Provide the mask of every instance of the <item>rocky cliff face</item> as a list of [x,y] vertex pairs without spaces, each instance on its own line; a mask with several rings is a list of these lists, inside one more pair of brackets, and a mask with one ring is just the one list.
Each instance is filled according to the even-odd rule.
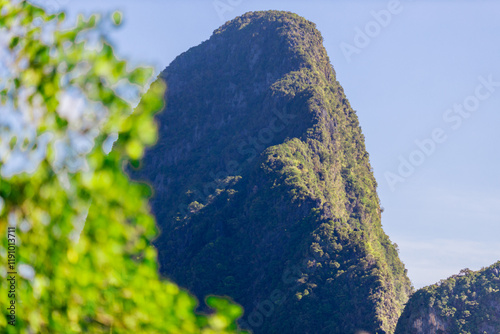
[[314,24],[292,13],[270,11],[248,13],[220,27],[209,40],[177,57],[160,75],[168,84],[167,108],[157,116],[160,132],[158,143],[147,152],[140,169],[131,172],[136,178],[148,180],[154,188],[152,206],[162,233],[156,241],[162,273],[201,297],[208,294],[229,295],[246,309],[241,325],[258,333],[355,333],[362,330],[371,333],[392,333],[402,309],[411,291],[411,285],[394,246],[382,229],[379,203],[376,187],[358,120],[338,82]]
[[417,291],[410,299],[398,323],[396,333],[407,334],[444,334],[467,333],[495,334],[500,333],[500,261],[495,264],[478,272],[463,269],[460,274],[451,277],[436,284]]

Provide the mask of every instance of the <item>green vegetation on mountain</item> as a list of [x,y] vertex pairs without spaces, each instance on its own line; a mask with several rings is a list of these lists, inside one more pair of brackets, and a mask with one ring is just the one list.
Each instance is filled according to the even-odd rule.
[[147,150],[140,164],[129,168],[135,178],[149,181],[154,189],[152,205],[161,233],[156,241],[162,273],[200,297],[210,294],[230,296],[246,309],[240,325],[257,333],[355,333],[360,330],[376,333],[392,333],[412,288],[396,249],[382,229],[380,207],[374,178],[357,117],[338,82],[314,24],[292,13],[269,11],[248,13],[218,28],[209,40],[177,57],[161,74],[168,87],[166,95],[167,107],[157,115],[159,138],[155,146]]
[[431,286],[419,290],[412,295],[397,325],[396,333],[405,334],[427,334],[431,333],[450,334],[493,334],[500,333],[500,261],[493,265],[476,272],[467,269],[463,270],[458,274]]

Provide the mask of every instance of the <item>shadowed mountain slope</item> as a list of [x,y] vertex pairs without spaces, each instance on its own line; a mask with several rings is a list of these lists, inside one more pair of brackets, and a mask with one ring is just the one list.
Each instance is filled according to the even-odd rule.
[[160,132],[158,143],[147,152],[140,169],[131,171],[134,177],[150,181],[155,191],[152,206],[162,233],[156,241],[162,273],[200,297],[210,294],[228,295],[246,308],[241,324],[257,333],[355,333],[360,330],[376,333],[392,333],[402,309],[412,289],[396,249],[382,229],[379,199],[358,119],[339,84],[314,24],[292,13],[270,11],[248,13],[227,23],[216,31],[210,39],[180,55],[160,75],[168,84],[167,107],[157,116]]

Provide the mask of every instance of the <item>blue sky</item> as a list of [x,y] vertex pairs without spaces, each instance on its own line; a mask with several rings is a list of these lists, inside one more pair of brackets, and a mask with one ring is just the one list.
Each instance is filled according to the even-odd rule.
[[[399,245],[400,253],[415,287],[432,284],[453,274],[466,267],[476,270],[500,260],[500,151],[499,147],[500,137],[500,19],[500,3],[493,1],[343,1],[255,1],[251,0],[155,1],[122,0],[118,1],[38,0],[47,7],[66,9],[71,14],[123,10],[124,27],[110,34],[119,55],[137,64],[150,64],[159,72],[179,54],[209,38],[212,32],[226,21],[249,11],[272,9],[292,11],[316,23],[324,38],[324,44],[341,83],[351,104],[359,116],[371,162],[379,185],[378,191],[384,211],[382,221],[386,233]],[[432,137],[436,130],[440,136]]]

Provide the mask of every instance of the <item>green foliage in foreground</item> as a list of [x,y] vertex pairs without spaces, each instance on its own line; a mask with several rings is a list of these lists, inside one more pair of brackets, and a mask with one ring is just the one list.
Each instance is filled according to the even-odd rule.
[[419,290],[411,297],[398,323],[396,333],[405,334],[422,334],[431,332],[442,333],[458,333],[462,334],[479,333],[493,334],[500,333],[500,261],[493,265],[476,272],[466,269],[462,270],[459,275],[455,275],[438,283]]
[[[216,311],[209,315],[195,314],[196,300],[174,284],[160,279],[157,273],[157,255],[150,243],[157,231],[147,204],[149,189],[143,185],[130,183],[122,168],[125,160],[141,158],[144,146],[154,143],[156,136],[153,114],[162,108],[165,85],[160,81],[154,82],[133,114],[130,104],[118,93],[123,85],[131,89],[144,87],[150,79],[152,72],[141,68],[130,71],[126,63],[116,58],[111,47],[98,30],[99,17],[80,18],[75,28],[61,30],[64,14],[48,15],[41,9],[24,2],[0,1],[0,35],[8,38],[7,56],[1,61],[8,61],[8,74],[0,81],[2,126],[0,141],[0,168],[2,175],[0,182],[0,255],[2,266],[0,270],[0,304],[2,308],[0,333],[232,333],[238,331],[235,321],[242,313],[241,308],[224,299],[208,298],[207,303]],[[15,299],[7,296],[7,226],[15,226],[16,260],[16,284]],[[33,166],[21,173],[12,172],[13,159],[21,154]],[[17,116],[26,123],[24,128],[9,127],[5,120]],[[10,300],[16,300],[15,326],[8,324]],[[103,149],[116,132],[119,136],[112,151],[107,155]],[[65,99],[70,99],[69,114],[62,103]],[[86,41],[92,38],[95,44],[92,49]],[[114,15],[114,22],[119,23],[121,16]],[[77,160],[83,162],[81,166],[74,165]]]

